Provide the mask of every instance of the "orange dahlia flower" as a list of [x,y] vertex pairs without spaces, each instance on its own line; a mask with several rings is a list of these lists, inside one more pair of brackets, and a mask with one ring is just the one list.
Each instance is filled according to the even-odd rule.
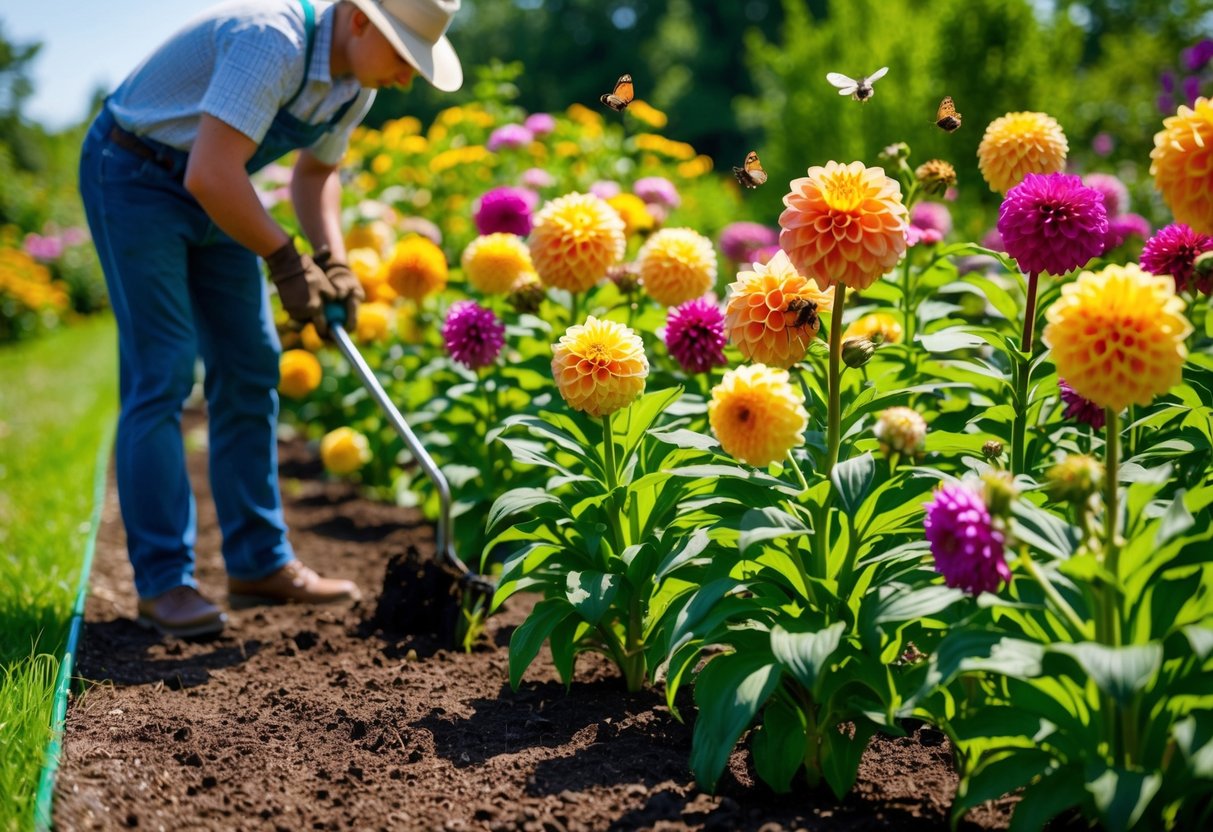
[[386,265],[386,281],[396,294],[411,301],[419,302],[429,295],[445,288],[449,273],[447,261],[441,249],[429,239],[419,236],[413,236],[397,242]]
[[[726,310],[725,328],[730,342],[736,345],[744,357],[756,362],[786,369],[803,359],[820,328],[819,313],[832,310],[832,297],[820,289],[816,282],[799,274],[792,265],[786,253],[781,250],[777,252],[767,264],[753,264],[753,271],[741,271],[730,286]],[[816,307],[809,312],[809,305]]]
[[568,405],[593,417],[602,417],[626,407],[643,393],[649,368],[640,336],[623,324],[590,316],[584,324],[571,326],[553,347],[552,370],[556,385]]
[[647,294],[663,306],[674,306],[702,296],[714,286],[717,273],[717,261],[714,246],[709,239],[689,228],[667,228],[654,233],[638,252],[637,259],[641,280]]
[[608,268],[623,257],[626,244],[623,219],[605,201],[591,194],[571,193],[548,202],[534,217],[530,243],[531,258],[540,278],[546,285],[574,292],[585,291],[604,277]]
[[987,128],[978,149],[979,167],[991,190],[1004,194],[1023,180],[1028,173],[1046,174],[1064,171],[1068,149],[1068,142],[1059,124],[1047,114],[1034,112],[1011,112],[993,121]]
[[1213,234],[1213,100],[1201,96],[1192,108],[1181,104],[1176,115],[1163,120],[1164,129],[1155,135],[1150,172],[1158,189],[1177,221],[1186,224],[1199,233]]
[[738,367],[727,372],[721,382],[713,389],[708,408],[709,421],[713,432],[724,450],[739,461],[758,467],[764,467],[785,457],[791,449],[803,444],[803,433],[808,423],[808,415],[803,405],[803,396],[790,384],[788,371],[755,364]]
[[479,291],[486,294],[508,294],[519,279],[534,272],[529,249],[521,237],[510,233],[499,232],[475,238],[465,249],[460,262],[468,282]]
[[908,213],[901,200],[900,184],[878,167],[869,168],[859,161],[846,165],[831,161],[825,167],[815,166],[808,169],[808,176],[791,181],[791,191],[782,199],[786,207],[779,219],[781,230],[779,243],[797,269],[826,289],[838,281],[852,289],[863,290],[896,265],[905,251]]
[[1063,286],[1061,297],[1048,310],[1043,340],[1052,350],[1057,371],[1079,395],[1100,406],[1120,410],[1131,404],[1145,405],[1180,382],[1187,352],[1184,341],[1193,328],[1183,314],[1184,301],[1175,294],[1174,281],[1167,275],[1151,275],[1132,262],[1124,266],[1110,265],[1098,272],[1082,272],[1076,280]]

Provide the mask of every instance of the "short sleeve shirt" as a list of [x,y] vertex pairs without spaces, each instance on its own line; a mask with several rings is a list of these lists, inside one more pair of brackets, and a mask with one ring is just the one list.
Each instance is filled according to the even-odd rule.
[[308,149],[324,163],[337,164],[345,152],[352,130],[362,121],[374,98],[374,90],[363,89],[354,78],[332,78],[329,65],[336,5],[320,0],[312,0],[316,13],[312,59],[305,69],[306,34],[303,10],[299,0],[231,0],[195,17],[140,64],[110,97],[108,105],[118,123],[127,130],[188,151],[195,141],[201,114],[212,115],[260,144],[280,109],[287,105],[307,76],[302,92],[290,104],[288,112],[307,123],[317,124],[330,120],[347,101],[356,99],[340,120]]

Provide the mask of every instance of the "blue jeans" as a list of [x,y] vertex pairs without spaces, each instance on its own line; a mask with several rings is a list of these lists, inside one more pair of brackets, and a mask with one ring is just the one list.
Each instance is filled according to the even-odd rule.
[[104,108],[85,139],[80,166],[80,191],[103,270],[119,332],[121,408],[115,450],[118,491],[138,595],[151,598],[179,585],[194,585],[196,510],[187,474],[181,426],[182,407],[193,386],[196,357],[201,354],[205,369],[204,389],[208,405],[210,482],[223,538],[223,555],[229,577],[252,581],[272,573],[292,559],[278,490],[276,434],[280,346],[271,316],[267,287],[255,255],[216,227],[182,183],[186,155],[178,150],[163,163],[145,159],[109,141],[113,118]]

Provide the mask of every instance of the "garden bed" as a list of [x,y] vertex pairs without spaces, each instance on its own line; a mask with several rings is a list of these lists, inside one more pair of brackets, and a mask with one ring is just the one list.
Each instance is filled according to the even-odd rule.
[[[282,478],[287,517],[299,557],[322,573],[355,578],[367,597],[351,610],[279,607],[233,613],[224,637],[201,643],[160,640],[133,623],[135,601],[115,490],[109,489],[98,541],[78,674],[91,684],[70,710],[54,815],[58,828],[323,829],[367,828],[576,830],[581,829],[943,829],[957,780],[946,738],[929,728],[906,738],[876,737],[866,753],[854,792],[840,804],[827,791],[778,796],[756,783],[745,754],[735,753],[716,797],[698,792],[687,770],[691,730],[671,717],[659,693],[626,694],[612,667],[584,656],[567,695],[543,655],[516,694],[508,688],[506,644],[531,603],[516,601],[490,621],[485,642],[472,654],[428,650],[427,644],[392,641],[367,630],[388,559],[408,546],[432,547],[432,531],[415,512],[362,499],[352,485],[324,480],[313,452],[300,441],[281,446]],[[218,598],[224,586],[218,532],[206,478],[205,425],[197,416],[187,419],[191,470],[199,508],[199,579],[205,591]],[[1011,800],[970,812],[968,828],[1003,828],[1009,819]]]

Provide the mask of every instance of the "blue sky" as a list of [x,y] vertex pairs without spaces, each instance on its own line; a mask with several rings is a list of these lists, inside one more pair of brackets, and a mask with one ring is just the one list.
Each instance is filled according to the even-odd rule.
[[151,50],[197,12],[217,4],[218,0],[35,0],[6,0],[0,13],[5,38],[16,43],[42,42],[43,46],[31,69],[36,91],[24,108],[26,117],[52,128],[60,128],[84,119],[91,92],[100,85],[112,90]]

